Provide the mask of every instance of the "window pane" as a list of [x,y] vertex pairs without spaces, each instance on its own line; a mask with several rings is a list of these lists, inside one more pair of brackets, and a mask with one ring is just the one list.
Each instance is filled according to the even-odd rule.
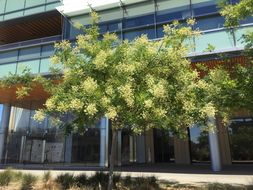
[[0,14],[4,13],[5,5],[6,0],[0,0]]
[[7,0],[6,8],[6,12],[8,12],[22,9],[24,8],[25,0],[18,0],[20,1],[14,0]]
[[164,1],[158,2],[158,7],[157,20],[158,24],[160,22],[168,22],[174,20],[182,19],[187,18],[191,16],[190,9],[190,1],[188,0],[182,0],[180,1]]
[[192,162],[208,162],[210,161],[210,157],[209,144],[208,132],[204,131],[201,131],[199,127],[197,126],[193,126],[195,127],[191,127],[189,131],[190,131],[190,135],[191,151],[191,156]]
[[46,59],[41,59],[40,72],[41,73],[48,73],[49,72],[49,68],[53,65],[50,64],[50,58],[44,58]]
[[44,6],[40,6],[40,7],[33,8],[25,10],[25,13],[23,14],[27,15],[39,13],[44,11],[45,10]]
[[224,23],[224,18],[219,16],[215,16],[217,17],[211,17],[207,18],[197,19],[197,24],[196,22],[195,28],[197,28],[202,31],[207,30],[213,29],[222,28]]
[[45,3],[45,0],[26,0],[26,7],[36,6],[37,5],[41,5]]
[[145,34],[147,35],[149,39],[154,39],[155,37],[155,30],[152,28],[148,29],[143,29],[135,31],[124,32],[124,39],[133,40],[137,37],[141,36],[141,35]]
[[[225,31],[217,31],[215,32],[211,32],[204,34],[203,33],[200,37],[196,37],[195,39],[196,47],[196,52],[201,52],[205,50],[208,46],[209,43],[215,47],[215,50],[219,50],[232,48],[234,45],[233,39],[231,35]],[[215,43],[215,42],[219,42],[220,43]]]
[[231,122],[231,124],[228,129],[229,133],[231,150],[232,161],[237,162],[253,162],[253,137],[253,122],[252,118],[247,118],[245,119],[236,119]]
[[0,63],[4,63],[13,61],[17,61],[18,52],[16,49],[15,51],[1,52],[0,55]]
[[45,56],[52,56],[54,52],[54,45],[46,45],[42,46],[42,54],[43,58]]
[[244,34],[246,34],[248,32],[253,32],[253,28],[252,26],[248,26],[248,27],[239,28],[235,31],[236,41],[236,46],[239,47],[244,47],[246,44],[244,42],[243,38],[242,38]]
[[0,65],[0,78],[1,78],[8,75],[10,73],[15,74],[16,70],[16,63],[8,63],[10,64],[6,64]]
[[124,28],[138,27],[141,26],[150,24],[154,24],[154,15],[152,14],[150,15],[149,15],[133,18],[125,19],[124,22]]
[[19,55],[19,60],[29,59],[33,58],[37,58],[40,57],[40,49],[42,48],[38,47],[35,47],[31,48],[21,49]]
[[217,1],[215,0],[192,0],[193,15],[196,16],[203,15],[207,14],[214,13],[218,12],[217,5]]
[[17,73],[20,74],[24,71],[25,68],[30,69],[31,73],[38,73],[39,71],[39,66],[40,60],[33,60],[29,61],[24,61],[18,62],[18,66]]

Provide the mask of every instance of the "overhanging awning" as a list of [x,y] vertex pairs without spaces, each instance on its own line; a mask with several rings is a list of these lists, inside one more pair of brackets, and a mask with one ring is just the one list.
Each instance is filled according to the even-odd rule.
[[96,10],[97,11],[105,10],[113,8],[120,7],[123,3],[123,5],[127,5],[136,4],[141,2],[150,1],[148,0],[63,0],[63,5],[56,8],[56,9],[64,15],[71,17],[72,16],[76,16],[78,15],[90,13],[92,9]]
[[20,18],[0,22],[0,45],[1,45],[34,39],[36,39],[51,36],[59,35],[62,34],[62,22],[61,15],[58,11],[54,10],[55,11],[52,11],[35,15],[32,15]]

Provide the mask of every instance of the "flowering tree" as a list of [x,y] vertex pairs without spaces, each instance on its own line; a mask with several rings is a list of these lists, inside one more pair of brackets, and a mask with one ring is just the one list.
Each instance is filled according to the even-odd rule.
[[36,76],[26,73],[21,76],[10,76],[1,83],[8,86],[18,83],[23,83],[22,87],[18,89],[17,94],[21,97],[28,95],[34,84],[42,84],[44,88],[50,95],[44,104],[44,108],[37,111],[34,117],[38,120],[43,120],[46,114],[58,116],[64,113],[72,113],[74,118],[69,125],[66,125],[68,131],[74,131],[83,132],[85,127],[90,125],[97,121],[105,115],[111,122],[112,142],[110,160],[110,177],[108,189],[112,189],[112,182],[116,137],[117,131],[128,128],[137,133],[153,128],[160,128],[169,129],[179,134],[184,134],[187,128],[197,122],[206,123],[207,118],[214,117],[217,110],[216,105],[209,96],[205,98],[208,94],[208,90],[213,87],[207,81],[200,79],[197,71],[193,69],[190,62],[186,57],[191,46],[190,42],[193,36],[198,35],[198,32],[192,31],[191,25],[195,23],[191,20],[187,21],[189,26],[181,27],[177,21],[164,27],[164,39],[157,41],[149,41],[145,35],[138,38],[131,42],[119,40],[116,35],[107,33],[103,35],[100,41],[98,26],[98,17],[96,13],[92,13],[92,23],[89,27],[79,26],[86,34],[77,36],[76,42],[74,48],[69,41],[63,41],[55,45],[56,51],[55,55],[51,58],[52,63],[61,65],[63,69],[58,73],[54,73],[51,78],[46,78],[40,75]]

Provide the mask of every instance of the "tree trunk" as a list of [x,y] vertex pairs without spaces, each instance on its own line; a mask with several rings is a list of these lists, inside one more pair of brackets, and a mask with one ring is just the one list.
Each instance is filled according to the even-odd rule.
[[114,130],[113,128],[112,133],[112,140],[111,147],[110,162],[109,175],[108,190],[112,190],[113,186],[113,172],[114,168],[115,154],[116,149],[117,137],[117,130]]

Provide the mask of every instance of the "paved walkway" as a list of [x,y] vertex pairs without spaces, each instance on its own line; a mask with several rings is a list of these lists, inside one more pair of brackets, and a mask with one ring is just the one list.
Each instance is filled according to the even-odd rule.
[[[208,183],[224,183],[236,185],[253,185],[253,165],[233,165],[228,167],[224,167],[221,172],[212,172],[209,165],[186,165],[164,164],[155,164],[153,165],[145,165],[127,166],[115,168],[117,172],[121,173],[122,176],[130,175],[134,177],[143,176],[156,176],[160,180],[165,180],[181,184],[202,185]],[[43,169],[50,169],[54,177],[62,173],[71,173],[77,175],[81,173],[85,173],[89,176],[100,170],[107,171],[106,167],[103,169],[95,167],[82,167],[75,166],[67,168],[69,169],[67,171],[66,168],[61,168],[64,170],[60,170],[57,168],[43,168]],[[31,165],[26,167],[27,169],[18,169],[25,173],[31,173],[35,175],[43,175],[44,171],[42,168],[37,168]]]

